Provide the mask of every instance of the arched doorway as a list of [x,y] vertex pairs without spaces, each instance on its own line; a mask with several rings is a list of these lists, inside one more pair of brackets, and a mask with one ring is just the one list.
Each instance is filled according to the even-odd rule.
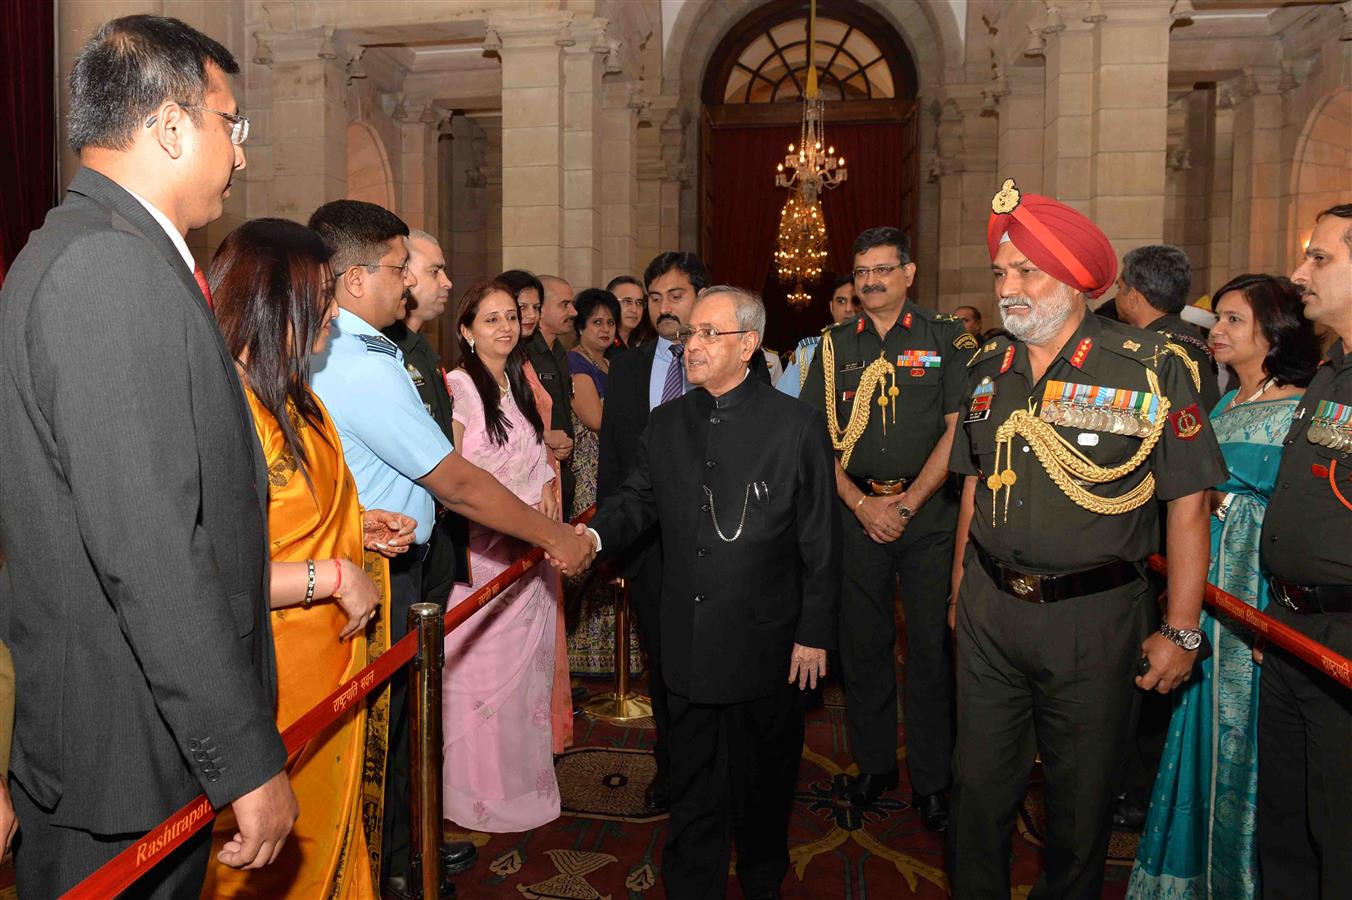
[[1341,89],[1329,94],[1316,104],[1308,118],[1295,149],[1292,177],[1289,223],[1297,240],[1287,241],[1287,262],[1293,264],[1297,262],[1310,235],[1315,218],[1322,211],[1336,204],[1345,203],[1352,185],[1352,91]]
[[891,24],[873,9],[855,0],[819,0],[814,56],[825,106],[826,138],[848,162],[849,178],[822,199],[830,248],[822,281],[809,287],[814,300],[805,307],[791,307],[785,299],[791,287],[779,284],[774,274],[773,259],[778,217],[789,192],[774,185],[775,167],[783,158],[788,144],[798,140],[806,75],[808,0],[776,0],[753,11],[729,30],[706,65],[702,87],[699,226],[700,250],[715,279],[761,290],[769,310],[766,345],[781,351],[828,322],[827,301],[837,273],[847,272],[852,262],[849,245],[861,229],[880,224],[897,225],[915,237],[918,180],[916,74],[909,51]]
[[361,200],[379,205],[388,209],[395,209],[392,171],[383,143],[377,132],[368,124],[358,122],[348,126],[347,133],[347,199]]

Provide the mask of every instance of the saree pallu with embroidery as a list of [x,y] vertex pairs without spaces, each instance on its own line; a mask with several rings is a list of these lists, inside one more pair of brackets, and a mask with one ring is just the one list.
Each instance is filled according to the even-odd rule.
[[[260,441],[268,463],[270,557],[275,562],[301,562],[313,558],[319,566],[332,566],[331,559],[344,558],[360,563],[382,592],[381,612],[363,634],[344,644],[337,638],[348,617],[331,599],[272,611],[271,618],[276,652],[278,691],[277,726],[283,730],[388,647],[388,565],[382,557],[363,551],[362,512],[336,429],[318,398],[314,399],[323,414],[322,427],[316,429],[293,412],[290,418],[307,456],[305,473],[289,451],[276,421],[251,392],[246,392]],[[215,861],[215,853],[237,831],[233,816],[225,809],[214,827],[212,860],[203,897],[377,898],[388,710],[387,692],[382,691],[322,732],[289,758],[286,768],[301,814],[279,857],[271,866],[251,872],[235,871]]]

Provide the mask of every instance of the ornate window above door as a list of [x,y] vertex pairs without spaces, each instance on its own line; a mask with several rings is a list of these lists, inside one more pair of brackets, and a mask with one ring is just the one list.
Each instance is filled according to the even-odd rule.
[[[725,83],[721,102],[735,104],[773,103],[800,100],[806,84],[808,23],[805,16],[779,22],[751,40],[732,64]],[[869,35],[854,25],[830,18],[818,17],[814,54],[819,71],[819,89],[826,101],[891,99],[896,96],[894,75],[886,56]]]

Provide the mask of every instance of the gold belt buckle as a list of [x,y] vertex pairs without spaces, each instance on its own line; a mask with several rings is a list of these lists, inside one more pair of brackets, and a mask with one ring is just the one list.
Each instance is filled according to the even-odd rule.
[[889,480],[880,480],[868,479],[868,481],[872,494],[876,496],[894,496],[904,493],[906,482],[904,479]]
[[1020,599],[1032,602],[1042,602],[1041,580],[1031,575],[1021,574],[1011,574],[1007,573],[1005,579],[1008,590]]

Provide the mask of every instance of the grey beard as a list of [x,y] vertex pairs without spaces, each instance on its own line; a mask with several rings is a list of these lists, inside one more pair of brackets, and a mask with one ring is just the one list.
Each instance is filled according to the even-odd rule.
[[1073,310],[1074,294],[1066,285],[1061,285],[1056,295],[1038,304],[1025,297],[1011,298],[1029,303],[1029,312],[1018,317],[1009,315],[1001,304],[1000,311],[1003,326],[1012,336],[1026,343],[1037,345],[1046,343],[1052,339],[1066,322]]

